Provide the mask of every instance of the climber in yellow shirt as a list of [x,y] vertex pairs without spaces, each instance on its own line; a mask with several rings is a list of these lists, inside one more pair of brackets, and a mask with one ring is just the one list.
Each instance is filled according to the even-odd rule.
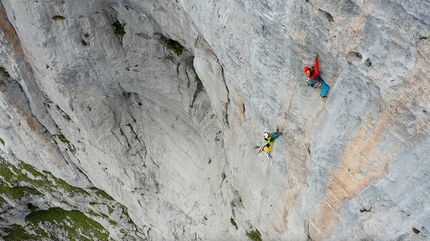
[[270,151],[271,153],[273,147],[273,143],[274,143],[276,139],[278,139],[281,134],[282,136],[282,132],[279,132],[278,127],[276,131],[271,133],[265,132],[263,136],[265,141],[267,144],[262,147],[259,153],[262,151],[268,153],[269,157],[273,157],[270,155]]

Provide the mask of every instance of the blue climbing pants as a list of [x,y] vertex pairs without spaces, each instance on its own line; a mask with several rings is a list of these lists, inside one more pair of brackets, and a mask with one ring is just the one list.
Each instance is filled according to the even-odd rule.
[[[328,91],[329,91],[330,87],[323,81],[319,87],[317,87],[322,89],[320,93],[321,97],[322,97],[326,96]],[[316,82],[314,82],[311,80],[309,80],[309,84],[312,85],[316,84]]]
[[274,132],[270,133],[274,136],[273,137],[275,140],[279,138],[280,135],[278,133]]

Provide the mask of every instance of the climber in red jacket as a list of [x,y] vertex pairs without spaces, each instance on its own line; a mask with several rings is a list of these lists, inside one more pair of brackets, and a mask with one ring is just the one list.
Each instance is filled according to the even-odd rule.
[[327,99],[327,93],[330,88],[324,81],[320,76],[319,71],[318,54],[315,54],[314,59],[314,64],[307,66],[304,67],[304,74],[310,78],[308,85],[316,89],[317,87],[322,88],[320,95],[323,99]]

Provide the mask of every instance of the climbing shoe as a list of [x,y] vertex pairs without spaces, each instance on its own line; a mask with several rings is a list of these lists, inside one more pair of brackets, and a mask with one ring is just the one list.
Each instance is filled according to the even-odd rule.
[[321,99],[327,99],[327,96],[323,96],[319,95],[323,98]]

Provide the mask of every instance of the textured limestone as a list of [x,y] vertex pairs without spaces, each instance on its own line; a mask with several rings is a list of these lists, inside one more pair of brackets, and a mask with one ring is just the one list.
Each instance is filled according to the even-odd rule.
[[[428,2],[419,0],[403,1],[398,0],[286,1],[155,1],[118,0],[114,1],[20,1],[2,0],[7,21],[2,21],[0,64],[9,74],[1,88],[1,119],[0,136],[5,143],[0,149],[42,170],[46,170],[74,185],[81,187],[95,186],[105,191],[128,208],[132,218],[150,240],[231,239],[244,240],[247,232],[258,229],[264,240],[425,240],[428,236],[430,183],[427,177],[430,167],[427,160],[430,155],[429,116],[430,18]],[[319,53],[322,78],[331,86],[328,100],[322,101],[317,92],[306,85],[302,67],[311,62],[314,52]],[[262,142],[261,133],[278,127],[285,133],[274,145],[272,160],[257,151]],[[167,47],[166,39],[174,39],[186,48],[180,56]],[[111,25],[117,21],[125,28],[123,36]],[[64,16],[63,20],[53,20],[53,16]]]

